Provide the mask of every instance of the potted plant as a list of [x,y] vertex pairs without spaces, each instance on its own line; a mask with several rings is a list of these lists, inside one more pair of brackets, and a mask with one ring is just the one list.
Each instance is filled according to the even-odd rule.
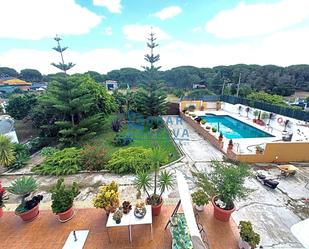
[[249,167],[245,164],[234,165],[228,162],[212,161],[213,171],[209,173],[205,172],[201,172],[197,171],[192,173],[195,179],[196,185],[200,188],[210,197],[212,197],[212,202],[214,209],[214,215],[216,219],[226,222],[229,221],[231,215],[235,210],[234,200],[244,198],[248,192],[248,189],[244,185],[245,180],[250,174]]
[[[159,173],[160,167],[165,160],[167,156],[165,152],[159,147],[155,147],[152,152],[151,159],[152,164],[151,165],[151,171],[155,173],[153,179],[147,171],[141,171],[137,173],[136,178],[134,183],[135,187],[139,190],[143,190],[147,195],[146,203],[152,206],[152,215],[157,216],[160,214],[161,208],[163,204],[163,200],[162,195],[165,191],[174,187],[173,179],[173,175],[167,171],[163,171]],[[152,194],[149,193],[149,190],[153,190]],[[152,185],[151,181],[153,180],[153,185]]]
[[238,107],[238,114],[241,115],[242,107],[240,104]]
[[80,192],[79,193],[78,187],[76,182],[73,182],[72,186],[68,187],[65,186],[64,179],[60,178],[55,186],[51,188],[50,193],[51,191],[51,197],[52,203],[51,207],[53,212],[57,215],[58,215],[58,219],[60,222],[64,222],[68,221],[73,218],[74,214],[73,205],[74,198],[78,196]]
[[118,184],[114,181],[113,181],[109,184],[104,185],[99,188],[99,191],[93,200],[94,207],[104,209],[107,215],[111,212],[115,212],[115,211],[119,206],[120,202],[119,201],[119,195],[118,188],[119,188]]
[[228,150],[233,150],[233,143],[232,139],[230,139],[228,145]]
[[124,201],[122,204],[122,209],[124,214],[128,214],[132,208],[132,206],[130,202],[128,201]]
[[196,210],[201,211],[205,210],[204,209],[204,205],[208,203],[209,202],[209,198],[208,197],[204,191],[200,189],[200,190],[197,191],[191,194],[192,200],[195,205]]
[[33,220],[38,216],[39,212],[39,204],[43,197],[42,195],[33,196],[32,198],[27,200],[28,197],[35,191],[36,191],[38,186],[36,180],[32,177],[28,177],[24,176],[22,177],[17,179],[13,182],[11,184],[7,189],[7,191],[13,194],[17,195],[21,197],[21,203],[15,210],[15,214],[19,216],[23,221],[27,221],[28,222]]
[[123,212],[121,210],[117,209],[114,213],[113,216],[113,220],[115,220],[116,224],[120,224],[121,223],[121,219],[123,216]]
[[221,103],[222,102],[218,101],[216,103],[216,109],[217,111],[221,109]]
[[4,216],[3,215],[3,207],[5,207],[5,201],[8,200],[8,196],[6,194],[6,190],[3,186],[2,188],[1,180],[0,182],[0,217]]
[[201,125],[205,125],[206,123],[206,121],[202,119],[200,123]]
[[224,133],[220,132],[219,139],[220,142],[224,141],[223,140],[223,134]]
[[259,115],[259,111],[257,110],[256,110],[253,112],[254,116],[253,122],[256,123],[258,115]]
[[249,117],[250,107],[246,107],[245,112],[246,110],[246,116],[248,120]]
[[256,154],[263,154],[264,149],[259,145],[257,145],[256,148]]
[[217,132],[217,128],[213,127],[212,128],[212,132],[216,133]]
[[192,112],[196,109],[196,106],[194,105],[190,105],[188,108],[189,111]]
[[206,126],[206,130],[208,131],[212,128],[210,126]]
[[253,230],[252,225],[250,221],[240,221],[239,226],[240,231],[239,248],[242,249],[255,249],[260,242],[260,235]]

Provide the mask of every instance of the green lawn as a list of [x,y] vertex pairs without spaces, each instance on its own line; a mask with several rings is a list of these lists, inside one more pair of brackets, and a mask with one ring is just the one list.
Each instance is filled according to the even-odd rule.
[[108,152],[109,158],[113,153],[121,148],[133,147],[140,146],[144,148],[152,148],[157,145],[161,147],[169,156],[169,163],[181,157],[173,142],[170,136],[168,131],[165,127],[159,129],[155,132],[151,132],[149,128],[145,128],[141,126],[134,124],[126,125],[121,129],[120,134],[123,135],[129,135],[133,138],[133,142],[129,145],[125,146],[116,146],[113,144],[113,140],[117,133],[113,131],[111,127],[112,122],[116,117],[116,115],[111,115],[103,126],[101,131],[93,138],[87,141],[83,142],[82,146],[83,145],[88,144],[95,145],[101,148],[105,148]]

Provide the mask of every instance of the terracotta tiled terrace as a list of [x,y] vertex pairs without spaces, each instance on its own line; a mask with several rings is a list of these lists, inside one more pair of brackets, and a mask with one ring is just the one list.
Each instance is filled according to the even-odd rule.
[[[128,248],[145,249],[163,249],[171,248],[171,239],[170,232],[164,228],[175,206],[162,206],[162,211],[160,216],[154,218],[153,223],[153,230],[154,240],[151,241],[149,226],[133,226],[133,243],[128,242],[128,228],[111,228],[110,233],[111,243],[109,242],[105,226],[106,222],[106,216],[104,211],[92,208],[86,209],[78,209],[74,218],[70,221],[66,223],[59,223],[54,214],[50,211],[41,211],[38,218],[32,222],[28,223],[24,223],[12,212],[6,212],[0,220],[0,248],[15,249],[57,249],[62,248],[71,230],[89,230],[89,234],[85,244],[84,249],[101,249],[105,248],[112,249],[124,249]],[[212,206],[208,205],[204,212],[199,213],[199,220],[205,229],[209,245],[211,249],[232,249],[237,248],[238,235],[237,226],[233,220],[227,223],[214,220]]]

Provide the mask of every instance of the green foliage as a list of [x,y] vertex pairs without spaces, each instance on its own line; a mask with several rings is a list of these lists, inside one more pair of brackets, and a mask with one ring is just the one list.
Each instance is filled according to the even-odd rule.
[[42,81],[42,75],[38,70],[34,69],[24,69],[20,71],[20,78],[26,81],[31,82],[38,82]]
[[207,89],[195,89],[191,91],[186,94],[187,97],[199,99],[199,98],[204,96],[207,95],[213,95],[213,92]]
[[[146,192],[148,198],[147,199],[148,203],[152,205],[160,204],[162,195],[165,191],[174,187],[173,174],[167,171],[162,171],[159,175],[160,166],[164,165],[167,160],[167,156],[166,152],[159,147],[154,147],[151,152],[150,160],[151,162],[151,170],[150,172],[154,172],[153,180],[149,175],[149,173],[145,170],[138,171],[134,183],[135,187],[140,191],[142,190]],[[149,194],[148,191],[153,189],[153,194]],[[158,187],[160,189],[160,193],[158,195],[157,191]],[[152,185],[151,180],[154,184]]]
[[151,53],[146,55],[144,59],[151,65],[144,67],[145,69],[146,80],[141,84],[141,88],[139,90],[136,94],[136,99],[137,107],[139,112],[146,116],[151,116],[156,117],[165,113],[167,109],[166,94],[164,90],[164,85],[158,76],[158,69],[161,67],[155,67],[153,64],[160,60],[160,55],[153,55],[153,49],[159,45],[155,43],[156,38],[154,38],[154,34],[151,33],[147,46],[151,49]]
[[8,138],[1,134],[0,135],[0,165],[2,165],[8,168],[15,159],[14,147],[13,145]]
[[212,128],[212,132],[216,133],[217,132],[217,128],[213,127]]
[[207,123],[206,122],[205,120],[201,120],[201,122],[199,122],[203,125]]
[[76,75],[62,78],[59,78],[58,81],[52,81],[49,85],[47,91],[39,98],[37,107],[33,112],[32,116],[35,126],[41,128],[41,135],[53,137],[55,136],[62,142],[67,145],[73,144],[83,139],[85,139],[95,135],[97,131],[99,131],[106,116],[116,109],[116,105],[112,96],[108,94],[105,88],[97,83],[88,75]]
[[114,142],[115,145],[120,146],[124,146],[128,145],[133,142],[133,138],[129,136],[125,135],[118,135],[118,133],[115,137]]
[[74,174],[81,170],[81,157],[82,159],[81,153],[81,149],[79,149],[75,147],[69,147],[71,148],[66,148],[55,153],[49,156],[45,159],[41,165],[35,166],[32,170],[33,172],[44,175],[63,175]]
[[15,158],[13,162],[9,165],[10,168],[17,169],[24,168],[22,167],[26,166],[27,162],[28,161],[30,157],[29,156],[29,150],[27,146],[23,144],[14,143],[13,145],[13,149],[15,154]]
[[31,177],[22,176],[24,177],[19,178],[12,182],[10,186],[7,189],[7,191],[15,195],[18,195],[22,197],[23,199],[30,195],[33,192],[37,190],[38,186],[36,181],[33,177],[29,176]]
[[252,225],[250,221],[240,221],[239,223],[240,233],[240,237],[250,245],[252,249],[256,248],[257,246],[260,242],[260,236],[258,233],[254,232]]
[[104,169],[107,162],[106,154],[107,154],[105,149],[96,146],[90,145],[86,145],[82,151],[81,153],[82,157],[81,159],[82,163],[82,169],[92,171],[96,171]]
[[194,105],[190,105],[188,108],[189,111],[192,112],[196,109],[196,106]]
[[107,168],[113,172],[121,174],[129,173],[133,173],[137,172],[141,170],[149,170],[150,166],[150,163],[151,149],[147,149],[140,147],[131,147],[129,148],[119,149],[119,150],[112,154],[112,156],[108,163]]
[[37,102],[37,97],[35,94],[31,93],[26,93],[21,94],[17,94],[11,95],[9,99],[8,106],[6,107],[6,111],[14,118],[19,120],[24,118],[27,117],[35,106]]
[[263,92],[252,92],[246,97],[249,99],[254,101],[258,101],[272,104],[284,106],[288,106],[288,104],[284,101],[283,97],[275,94],[270,94]]
[[51,156],[55,153],[59,151],[60,150],[54,147],[44,147],[40,152],[41,155],[46,157]]
[[218,195],[219,200],[221,200],[224,204],[223,208],[228,210],[234,207],[233,201],[239,198],[244,198],[247,194],[249,190],[244,186],[245,179],[250,175],[249,167],[245,164],[233,165],[226,162],[212,161],[212,166],[214,170],[210,173],[202,172],[192,172],[196,182],[197,186],[210,196]]
[[52,205],[51,205],[53,213],[57,214],[60,213],[67,211],[70,207],[72,207],[74,199],[78,196],[80,192],[79,193],[78,187],[76,182],[73,182],[72,186],[68,187],[65,186],[64,180],[65,179],[62,178],[58,179],[57,184],[50,190],[51,194]]
[[0,67],[0,75],[15,77],[19,77],[19,75],[17,71],[15,69],[7,67]]
[[209,202],[209,198],[203,190],[199,190],[191,194],[192,199],[193,203],[197,204],[195,205],[201,206],[207,204]]
[[32,154],[38,151],[44,147],[50,144],[51,140],[51,138],[45,137],[35,137],[37,138],[30,139],[26,144],[29,150],[29,153]]

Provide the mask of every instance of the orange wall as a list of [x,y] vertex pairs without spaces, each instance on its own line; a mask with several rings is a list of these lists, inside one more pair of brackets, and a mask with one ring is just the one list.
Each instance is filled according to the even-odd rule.
[[264,153],[260,155],[254,154],[249,154],[235,155],[236,160],[247,162],[287,162],[296,161],[300,162],[309,161],[309,142],[282,142],[280,143],[267,143],[265,149]]

